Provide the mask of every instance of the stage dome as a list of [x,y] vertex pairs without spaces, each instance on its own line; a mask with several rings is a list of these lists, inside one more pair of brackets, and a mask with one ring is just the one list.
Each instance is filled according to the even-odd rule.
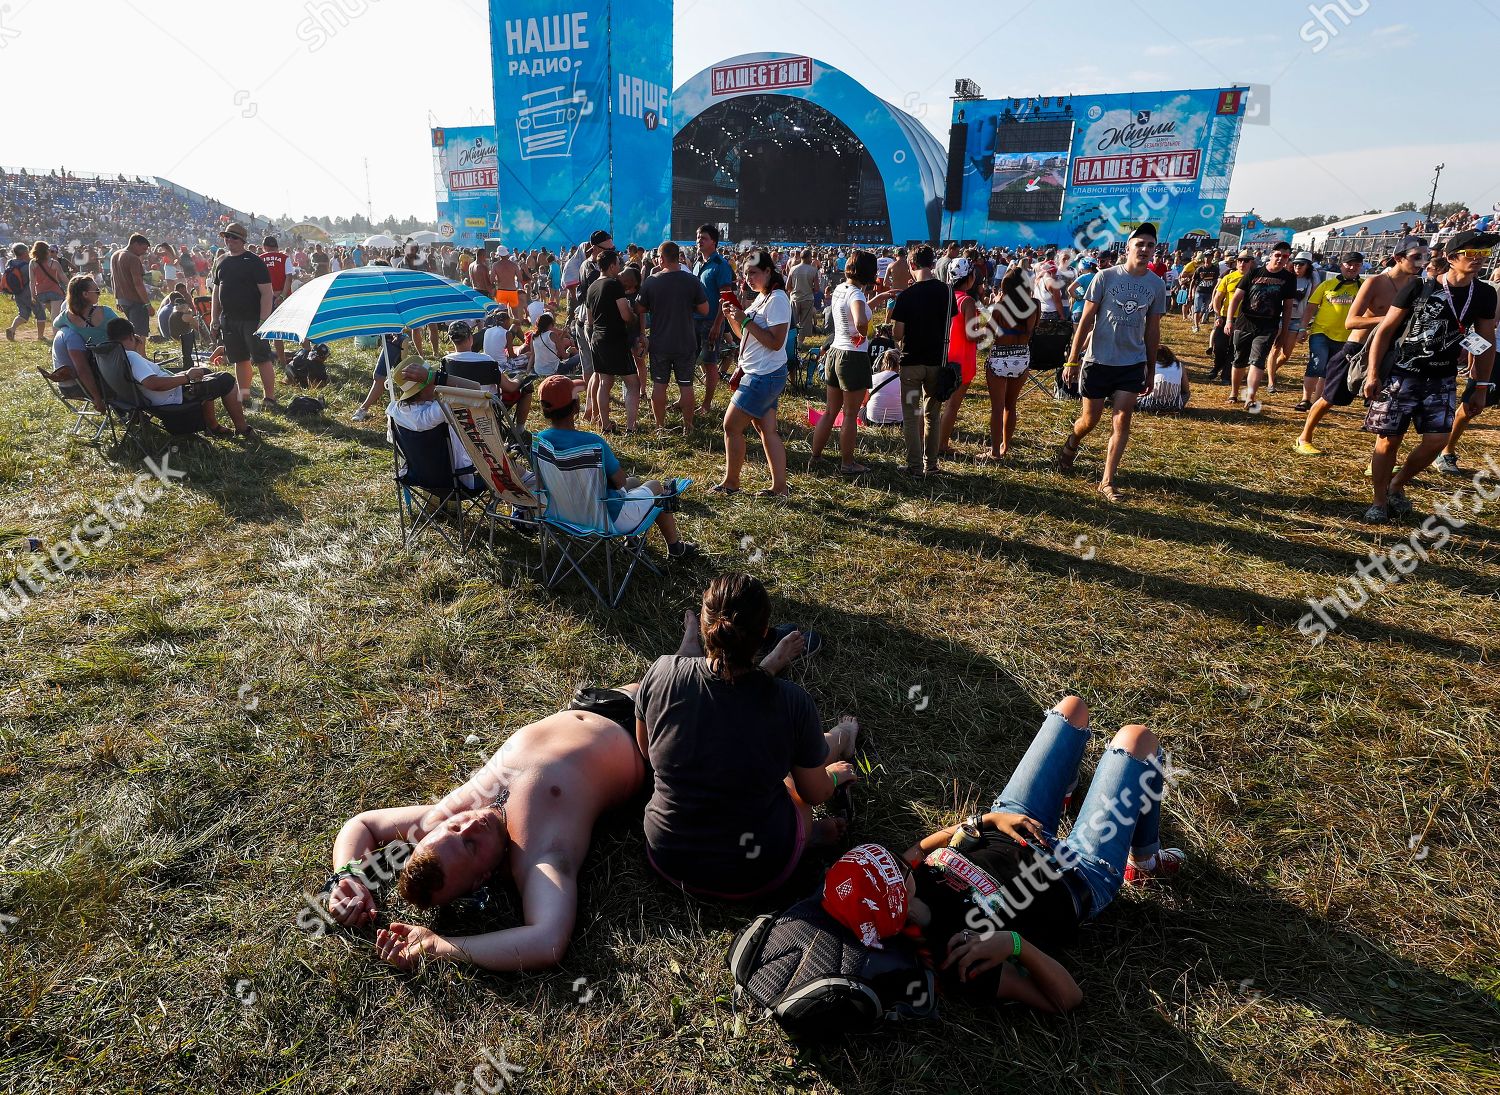
[[883,244],[937,240],[947,157],[939,143],[914,116],[882,100],[844,72],[808,56],[759,52],[734,57],[702,70],[676,90],[672,99],[673,139],[672,236],[690,240],[698,223],[728,223],[730,238],[767,243],[826,242]]

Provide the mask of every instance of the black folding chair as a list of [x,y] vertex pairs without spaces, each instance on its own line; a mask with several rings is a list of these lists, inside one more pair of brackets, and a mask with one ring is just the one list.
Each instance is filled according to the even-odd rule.
[[[132,374],[125,347],[116,341],[90,347],[88,356],[108,406],[121,431],[115,437],[116,444],[129,443],[143,458],[158,459],[176,440],[200,433],[205,427],[201,401],[184,399],[180,404],[160,406],[149,403],[143,395]],[[155,448],[149,447],[144,435],[154,423],[169,435],[165,443]]]
[[[475,475],[473,465],[454,469],[449,443],[449,427],[446,422],[426,430],[412,430],[390,421],[390,433],[393,443],[394,472],[402,548],[408,550],[417,536],[427,529],[435,531],[455,550],[462,551],[479,528],[487,523],[485,509],[490,493],[483,485],[465,486],[462,477]],[[469,533],[464,528],[471,521],[474,527]],[[453,528],[444,527],[451,521]]]

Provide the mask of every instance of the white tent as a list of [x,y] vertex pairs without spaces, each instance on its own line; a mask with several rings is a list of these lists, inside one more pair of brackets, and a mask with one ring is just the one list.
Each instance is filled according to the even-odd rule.
[[1291,238],[1294,250],[1318,250],[1334,229],[1338,230],[1340,236],[1358,235],[1362,229],[1367,229],[1367,235],[1399,231],[1403,223],[1415,228],[1422,219],[1422,214],[1418,211],[1405,210],[1392,212],[1360,215],[1297,233]]

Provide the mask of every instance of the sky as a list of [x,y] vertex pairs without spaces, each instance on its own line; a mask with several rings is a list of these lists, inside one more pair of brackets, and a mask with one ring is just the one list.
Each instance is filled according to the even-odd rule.
[[[915,114],[946,144],[954,78],[973,78],[990,97],[1262,85],[1265,104],[1243,132],[1228,207],[1273,216],[1360,212],[1409,200],[1425,205],[1435,164],[1445,163],[1438,196],[1487,210],[1500,201],[1500,134],[1495,133],[1489,61],[1500,49],[1500,0],[1266,2],[1240,6],[1153,0],[994,0],[982,5],[836,0],[817,5],[795,0],[677,0],[674,17],[674,86],[725,57],[761,50],[808,54],[843,70],[882,98]],[[45,103],[7,111],[0,142],[3,166],[159,175],[251,213],[339,215],[365,212],[435,218],[428,128],[491,121],[492,97],[486,0],[81,0],[64,19],[44,0],[0,0],[0,69],[12,87],[45,89]],[[131,77],[80,78],[84,56],[108,69],[131,65]],[[1475,63],[1456,63],[1449,83],[1441,59],[1461,41]],[[314,16],[329,33],[310,33]]]

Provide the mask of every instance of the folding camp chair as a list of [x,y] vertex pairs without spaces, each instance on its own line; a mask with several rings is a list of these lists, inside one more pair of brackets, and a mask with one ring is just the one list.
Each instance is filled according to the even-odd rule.
[[489,492],[478,521],[469,532],[467,544],[475,543],[481,531],[488,531],[488,546],[493,550],[496,527],[506,528],[535,535],[542,503],[532,490],[533,478],[521,462],[522,449],[508,441],[505,409],[499,397],[483,392],[440,385],[435,391],[446,421],[459,440],[472,466],[476,482]]
[[[462,477],[474,475],[473,466],[455,469],[449,445],[449,428],[446,422],[426,430],[412,430],[388,420],[393,448],[394,472],[402,547],[406,550],[425,529],[435,530],[453,549],[462,551],[472,535],[466,532],[466,521],[481,521],[487,492],[483,486],[465,486]],[[449,520],[454,524],[452,529],[444,527]]]
[[[159,458],[175,440],[199,433],[205,428],[201,401],[185,399],[181,404],[160,406],[149,403],[142,394],[132,374],[125,347],[117,342],[107,342],[89,348],[88,355],[109,408],[121,428],[115,443],[130,443],[144,458]],[[169,436],[166,443],[156,448],[147,445],[145,434],[153,423],[160,426]]]
[[[490,394],[496,396],[497,410],[497,421],[508,445],[513,445],[524,453],[528,439],[516,418],[513,407],[505,405],[500,390],[502,370],[500,365],[492,361],[455,361],[445,357],[443,365],[451,376],[478,384]],[[529,375],[521,377],[524,393],[537,378]]]
[[[614,608],[620,603],[638,566],[660,576],[661,572],[647,555],[646,536],[659,517],[692,482],[687,479],[673,480],[669,492],[656,498],[648,514],[631,529],[619,529],[610,517],[602,444],[594,443],[559,451],[542,438],[533,441],[533,470],[540,486],[537,492],[545,504],[539,523],[542,577],[548,588],[553,588],[570,574],[575,574],[603,606]],[[604,572],[603,589],[585,573],[584,565],[595,553],[602,554]],[[548,557],[550,548],[558,552],[557,562],[549,568]]]
[[76,437],[87,432],[93,421],[92,432],[87,438],[86,444],[98,445],[104,434],[111,430],[111,418],[108,409],[101,411],[97,409],[84,387],[76,381],[54,381],[38,368],[52,393],[74,417],[74,423],[68,435]]

